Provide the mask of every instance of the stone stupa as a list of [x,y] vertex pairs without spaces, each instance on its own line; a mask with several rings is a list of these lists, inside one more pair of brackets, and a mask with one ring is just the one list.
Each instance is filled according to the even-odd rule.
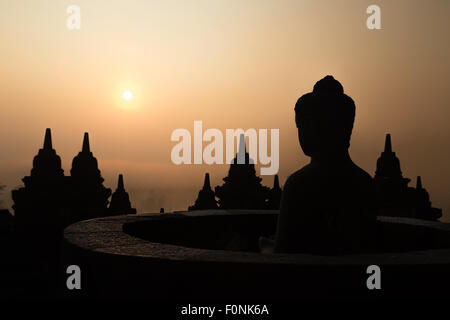
[[218,199],[219,207],[221,209],[266,209],[266,200],[269,194],[269,188],[261,185],[262,178],[258,177],[256,174],[254,162],[246,151],[245,140],[243,133],[240,137],[239,150],[235,158],[231,162],[228,174],[224,179],[223,177],[224,185],[215,187],[215,194]]
[[74,220],[82,220],[108,215],[108,199],[111,195],[111,189],[104,187],[103,182],[104,180],[98,167],[98,163],[90,149],[89,136],[87,132],[84,135],[82,150],[73,159],[71,172],[72,184],[72,195],[73,195],[71,207],[72,211],[71,215]]
[[119,173],[117,188],[113,194],[112,193],[111,202],[109,208],[109,214],[113,215],[130,214],[136,214],[136,209],[132,208],[128,193],[125,191],[123,179],[123,175]]
[[30,175],[23,178],[24,186],[12,191],[13,205],[15,220],[19,227],[30,227],[37,226],[53,228],[57,228],[63,223],[64,219],[63,215],[67,210],[67,200],[70,194],[70,184],[61,166],[61,160],[53,148],[52,143],[51,130],[47,127],[45,135],[43,146],[33,160],[33,165]]
[[385,145],[384,149],[377,161],[377,166],[374,180],[377,192],[377,201],[379,214],[387,216],[399,216],[417,218],[428,220],[436,220],[442,216],[442,210],[437,208],[432,208],[428,192],[422,186],[422,181],[420,176],[417,177],[417,183],[416,188],[407,186],[411,179],[403,177],[400,165],[400,161],[392,149],[391,135],[386,133]]
[[270,189],[268,198],[267,203],[267,209],[275,210],[279,210],[280,205],[282,190],[279,184],[279,179],[278,175],[274,175],[274,181],[273,188]]
[[209,173],[206,173],[205,175],[203,188],[199,191],[198,196],[193,206],[189,206],[188,211],[194,210],[218,209],[217,208],[217,203],[216,201],[214,192],[211,187],[210,182],[210,178]]

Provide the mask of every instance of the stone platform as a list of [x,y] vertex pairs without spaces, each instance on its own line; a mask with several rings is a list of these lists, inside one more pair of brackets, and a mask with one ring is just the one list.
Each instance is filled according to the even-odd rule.
[[[207,210],[158,215],[129,215],[94,219],[75,223],[64,231],[63,267],[73,264],[79,265],[82,271],[82,291],[70,294],[88,297],[113,297],[174,299],[253,299],[338,298],[348,297],[369,298],[418,297],[449,297],[450,275],[450,224],[405,218],[379,217],[377,237],[378,251],[374,253],[334,256],[324,256],[305,254],[258,254],[258,237],[272,235],[275,231],[278,211],[229,210]],[[367,290],[367,266],[375,264],[381,267],[381,290]]]

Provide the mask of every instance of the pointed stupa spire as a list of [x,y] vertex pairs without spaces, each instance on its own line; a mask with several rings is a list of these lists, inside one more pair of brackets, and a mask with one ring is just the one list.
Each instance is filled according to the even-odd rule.
[[117,190],[123,191],[125,190],[124,187],[123,176],[124,175],[120,174],[119,173],[118,182]]
[[217,205],[214,192],[211,187],[210,182],[210,178],[209,173],[206,173],[205,175],[203,188],[199,191],[198,196],[193,206],[189,206],[188,209],[189,211],[193,210],[216,209]]
[[124,190],[123,174],[119,174],[118,179],[118,183],[116,191],[112,195],[111,202],[109,208],[110,213],[114,215],[123,214],[136,214],[136,209],[131,207],[131,202],[130,202],[128,193]]
[[279,179],[278,175],[275,175],[274,178],[273,188],[269,189],[268,196],[266,204],[266,209],[276,210],[280,208],[281,195],[282,191],[279,184]]
[[384,152],[386,153],[390,153],[392,152],[391,137],[389,133],[387,135],[386,133],[385,146]]
[[381,179],[382,183],[386,183],[387,179],[391,179],[392,183],[403,185],[406,189],[406,185],[410,180],[406,178],[403,178],[400,166],[400,161],[396,155],[396,153],[392,151],[391,136],[390,133],[386,134],[384,151],[380,153],[382,154],[377,160],[377,165],[375,175],[375,180]]
[[52,146],[51,128],[47,128],[45,132],[45,136],[43,146],[38,152],[38,154],[34,157],[33,162],[33,167],[31,171],[31,176],[35,176],[58,177],[63,176],[63,171],[61,167],[61,159],[56,153]]
[[90,152],[89,136],[88,132],[85,132],[84,135],[82,150],[82,152],[86,152],[86,153]]
[[241,133],[240,138],[238,151],[237,158],[237,164],[245,164],[246,153],[245,136],[246,135],[242,134]]
[[421,176],[417,176],[417,180],[416,187],[417,190],[421,190],[422,189],[422,185]]
[[83,177],[83,179],[95,180],[101,183],[104,181],[102,177],[99,169],[97,160],[94,156],[90,149],[89,134],[85,131],[83,139],[82,150],[73,159],[72,163],[71,176],[74,177]]
[[239,152],[241,152],[245,154],[246,152],[245,135],[243,134],[241,134],[240,137]]
[[273,189],[280,189],[279,183],[279,179],[278,175],[275,175],[274,180]]
[[210,178],[209,173],[206,173],[205,176],[203,188],[203,190],[207,190],[211,189],[210,182]]
[[50,150],[52,149],[52,145],[51,130],[50,128],[47,128],[45,134],[43,149],[46,150]]

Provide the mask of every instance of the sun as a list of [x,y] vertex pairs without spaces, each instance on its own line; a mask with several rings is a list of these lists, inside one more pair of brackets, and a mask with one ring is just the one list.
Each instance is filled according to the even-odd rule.
[[123,98],[126,100],[131,100],[133,96],[133,93],[131,91],[127,90],[123,92]]

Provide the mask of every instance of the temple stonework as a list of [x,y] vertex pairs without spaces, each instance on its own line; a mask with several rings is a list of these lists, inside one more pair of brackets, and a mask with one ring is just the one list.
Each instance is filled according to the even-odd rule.
[[24,226],[40,225],[44,223],[56,226],[60,226],[64,224],[68,210],[67,201],[70,194],[70,184],[61,167],[61,160],[52,146],[51,129],[46,129],[43,147],[34,158],[30,176],[25,176],[22,180],[25,186],[12,191],[12,197],[14,202],[13,207],[17,224]]
[[273,187],[269,192],[269,194],[267,202],[267,209],[275,210],[279,209],[280,205],[282,190],[279,184],[279,179],[278,175],[274,175],[274,182]]
[[234,159],[232,160],[227,177],[223,178],[224,185],[215,187],[215,194],[218,199],[219,209],[266,209],[267,204],[266,202],[269,195],[269,188],[261,185],[262,178],[256,176],[256,173],[253,159],[251,159],[246,151],[245,144],[245,138],[243,134],[240,137],[239,151]]
[[[203,188],[199,191],[198,196],[194,204],[187,209],[190,211],[194,210],[217,209],[270,209],[274,210],[279,209],[282,190],[279,184],[278,174],[274,176],[274,183],[272,188],[261,185],[262,178],[256,176],[254,162],[246,151],[245,140],[245,135],[240,135],[239,148],[235,158],[231,162],[228,174],[223,180],[225,183],[221,186],[216,186],[214,192],[211,187],[209,173],[206,173]],[[219,199],[217,202],[216,197]]]
[[422,186],[421,176],[417,176],[417,181],[416,188],[407,186],[411,179],[403,177],[400,166],[400,162],[392,148],[391,136],[387,133],[385,143],[385,148],[381,155],[377,161],[377,167],[374,179],[378,197],[379,215],[392,216],[398,216],[416,218],[430,220],[438,220],[442,215],[442,210],[437,208],[432,208],[428,192]]
[[210,178],[209,173],[206,173],[205,176],[203,188],[199,191],[198,196],[193,206],[189,206],[188,211],[194,210],[218,209],[217,208],[217,203],[216,201],[214,192],[211,187],[210,182]]
[[[44,225],[54,229],[60,228],[77,221],[110,215],[112,211],[108,209],[108,199],[111,195],[111,189],[104,187],[102,178],[97,161],[90,150],[88,133],[85,133],[81,152],[72,161],[71,176],[65,176],[61,164],[61,160],[52,146],[51,129],[46,129],[43,148],[39,150],[33,161],[33,165],[30,176],[23,177],[24,187],[12,191],[12,196],[14,203],[13,207],[15,214],[15,219],[18,224],[31,226]],[[115,198],[123,198],[122,190],[117,190],[118,194]]]
[[71,208],[75,211],[76,219],[80,218],[82,220],[108,215],[107,204],[108,206],[108,199],[111,195],[111,189],[103,187],[103,179],[100,171],[98,168],[98,163],[90,149],[89,137],[88,133],[85,132],[82,146],[82,150],[74,158],[72,162],[71,176],[72,178],[72,192],[73,198]]
[[117,190],[112,194],[111,202],[109,208],[109,215],[133,214],[136,214],[136,209],[131,207],[131,202],[130,202],[128,193],[125,191],[123,179],[123,175],[119,174]]
[[35,156],[33,160],[33,167],[31,171],[31,177],[35,177],[58,178],[64,176],[63,168],[62,170],[61,165],[61,161],[60,157],[56,153],[56,152],[52,147],[52,143],[51,130],[47,127],[45,134],[43,148],[38,150],[38,155]]

